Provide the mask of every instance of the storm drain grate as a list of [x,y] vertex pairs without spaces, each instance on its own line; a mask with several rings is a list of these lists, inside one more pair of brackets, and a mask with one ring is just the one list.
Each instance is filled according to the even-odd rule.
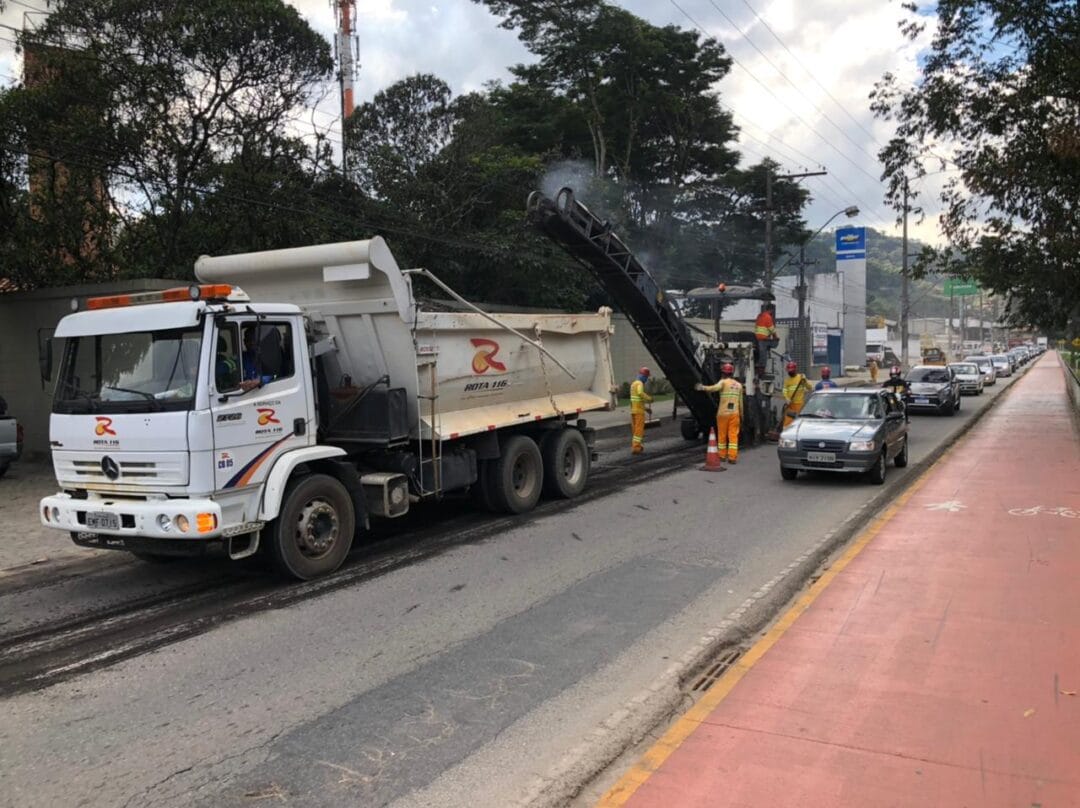
[[696,681],[691,690],[693,692],[702,693],[708,690],[730,667],[741,655],[742,651],[738,649],[731,649],[723,653],[716,662],[712,663],[700,679]]

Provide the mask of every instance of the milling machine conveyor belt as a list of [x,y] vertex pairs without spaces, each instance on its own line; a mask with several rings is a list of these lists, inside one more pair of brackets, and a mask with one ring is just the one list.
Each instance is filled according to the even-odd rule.
[[695,383],[710,383],[695,356],[695,344],[686,326],[652,276],[609,226],[574,198],[572,188],[562,188],[553,200],[540,192],[532,192],[527,203],[528,218],[537,228],[562,247],[589,270],[633,326],[679,397],[687,406],[700,426],[706,431],[715,418],[716,404],[710,394],[694,390]]

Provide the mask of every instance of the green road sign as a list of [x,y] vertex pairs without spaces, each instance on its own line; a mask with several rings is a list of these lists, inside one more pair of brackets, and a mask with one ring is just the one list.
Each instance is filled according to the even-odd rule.
[[975,282],[956,279],[947,279],[944,283],[944,294],[955,296],[970,296],[979,294],[981,290]]

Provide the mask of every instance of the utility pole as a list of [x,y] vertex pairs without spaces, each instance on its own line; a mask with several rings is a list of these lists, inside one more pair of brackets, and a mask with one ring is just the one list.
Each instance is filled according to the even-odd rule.
[[341,97],[342,155],[342,171],[348,173],[348,137],[347,122],[354,110],[354,83],[357,66],[354,50],[359,45],[353,26],[353,21],[357,16],[356,0],[331,0],[331,6],[335,11],[335,19],[337,27],[335,39],[335,47],[339,70],[338,75]]
[[805,241],[800,245],[798,269],[798,324],[804,335],[802,355],[797,358],[797,362],[804,372],[809,369],[813,359],[812,332],[806,320],[806,310],[807,290],[805,276],[805,267],[819,262],[815,261],[807,262],[805,258]]
[[902,364],[905,368],[909,367],[909,349],[908,345],[909,333],[909,278],[908,255],[908,183],[905,176],[903,183],[903,203],[902,214],[903,218],[902,235],[902,280],[900,320],[901,332],[901,358]]
[[[765,234],[765,290],[771,293],[773,285],[772,260],[771,254],[773,221],[773,183],[774,179],[772,165],[766,162],[766,211]],[[776,176],[775,179],[794,180],[810,177],[827,175],[827,171],[820,171]]]

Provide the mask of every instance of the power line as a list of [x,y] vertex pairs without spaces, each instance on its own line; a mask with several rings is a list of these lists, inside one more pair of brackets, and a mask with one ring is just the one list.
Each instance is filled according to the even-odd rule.
[[786,44],[783,40],[767,23],[747,0],[740,1],[752,12],[754,16],[783,48],[841,111],[880,149],[882,145],[877,142],[873,135],[858,122],[848,111],[844,105],[840,103],[816,77],[813,73]]
[[[798,121],[835,152],[876,183],[880,183],[879,178],[875,177],[860,166],[807,123],[802,117],[790,110],[774,92],[736,59],[732,55],[732,60],[781,104],[791,112]],[[883,221],[887,219],[875,205],[869,205],[837,177],[836,180],[855,200],[860,202],[863,209],[874,213]],[[697,21],[678,4],[677,0],[668,0],[671,4],[683,14],[700,33],[708,39],[716,41]]]
[[730,23],[743,39],[755,49],[765,60],[810,106],[813,110],[817,112],[861,153],[865,154],[877,163],[877,158],[865,151],[864,147],[857,143],[822,110],[812,103],[803,92],[786,74],[735,22],[714,0],[707,1]]

